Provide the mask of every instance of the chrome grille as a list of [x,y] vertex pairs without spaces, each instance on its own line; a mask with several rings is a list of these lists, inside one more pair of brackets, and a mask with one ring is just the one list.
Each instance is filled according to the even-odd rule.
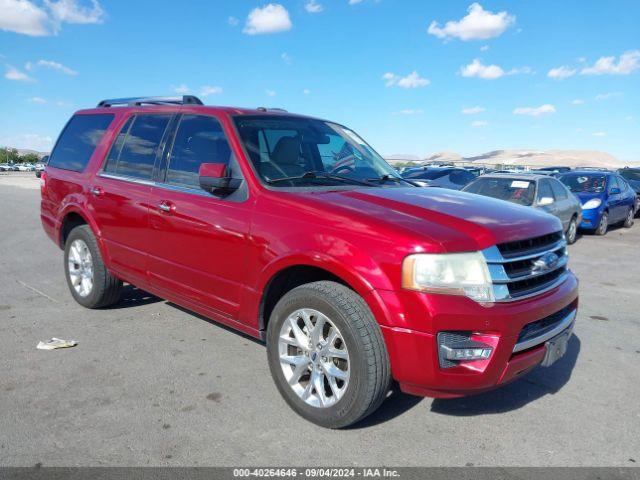
[[495,298],[499,302],[515,301],[542,293],[553,288],[566,279],[568,258],[565,239],[562,232],[555,232],[550,234],[518,241],[499,244],[483,251],[492,279]]

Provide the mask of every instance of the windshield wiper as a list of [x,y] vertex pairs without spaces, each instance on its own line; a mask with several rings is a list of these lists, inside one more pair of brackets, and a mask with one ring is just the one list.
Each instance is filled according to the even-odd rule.
[[375,185],[368,181],[355,179],[352,178],[326,172],[314,171],[308,171],[303,174],[298,176],[291,176],[265,180],[270,184],[273,184],[287,181],[307,179],[329,179],[371,187]]
[[421,186],[411,181],[401,177],[397,177],[392,175],[386,174],[383,175],[379,177],[366,179],[368,180],[366,181],[376,181],[380,183],[381,184],[385,183],[387,181],[392,181],[397,183],[400,182],[404,182],[409,184],[413,186]]

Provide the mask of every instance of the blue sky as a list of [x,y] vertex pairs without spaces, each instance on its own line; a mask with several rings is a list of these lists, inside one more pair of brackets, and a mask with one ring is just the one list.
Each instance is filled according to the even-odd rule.
[[188,92],[201,95],[206,104],[245,106],[272,106],[340,121],[356,130],[383,154],[403,153],[421,155],[446,150],[472,155],[496,149],[513,148],[602,150],[628,161],[640,161],[640,2],[634,0],[604,1],[479,1],[363,0],[189,1],[184,2],[67,0],[0,0],[0,144],[48,150],[71,113],[78,109],[94,106],[101,98]]

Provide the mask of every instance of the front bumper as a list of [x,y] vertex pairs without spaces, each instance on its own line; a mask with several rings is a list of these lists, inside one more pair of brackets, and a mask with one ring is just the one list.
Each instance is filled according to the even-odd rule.
[[[432,397],[449,398],[475,394],[498,387],[525,374],[541,363],[546,353],[545,341],[552,337],[539,338],[526,344],[518,343],[518,338],[524,326],[553,315],[563,310],[571,313],[572,317],[564,322],[561,330],[572,327],[578,303],[577,279],[570,271],[567,279],[559,286],[541,295],[524,300],[483,306],[467,298],[443,295],[426,295],[418,292],[404,291],[397,292],[379,291],[372,292],[384,303],[384,321],[380,322],[389,355],[393,377],[407,393]],[[491,357],[480,365],[440,368],[438,354],[437,333],[443,331],[466,331],[495,336],[496,342]],[[553,336],[560,332],[553,330]]]
[[580,224],[579,223],[579,228],[588,230],[592,230],[597,228],[600,222],[603,211],[601,208],[596,208],[592,209],[582,210],[582,220]]

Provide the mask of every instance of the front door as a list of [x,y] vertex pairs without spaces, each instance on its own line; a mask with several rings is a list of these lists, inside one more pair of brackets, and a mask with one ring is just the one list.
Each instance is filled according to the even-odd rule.
[[172,147],[168,151],[164,167],[151,191],[149,261],[149,274],[153,286],[177,295],[194,304],[203,306],[233,319],[238,319],[241,292],[245,281],[246,250],[252,210],[246,192],[246,184],[229,196],[216,196],[199,188],[198,173],[200,163],[226,163],[235,178],[242,177],[220,123],[214,116],[186,114],[180,118]]

